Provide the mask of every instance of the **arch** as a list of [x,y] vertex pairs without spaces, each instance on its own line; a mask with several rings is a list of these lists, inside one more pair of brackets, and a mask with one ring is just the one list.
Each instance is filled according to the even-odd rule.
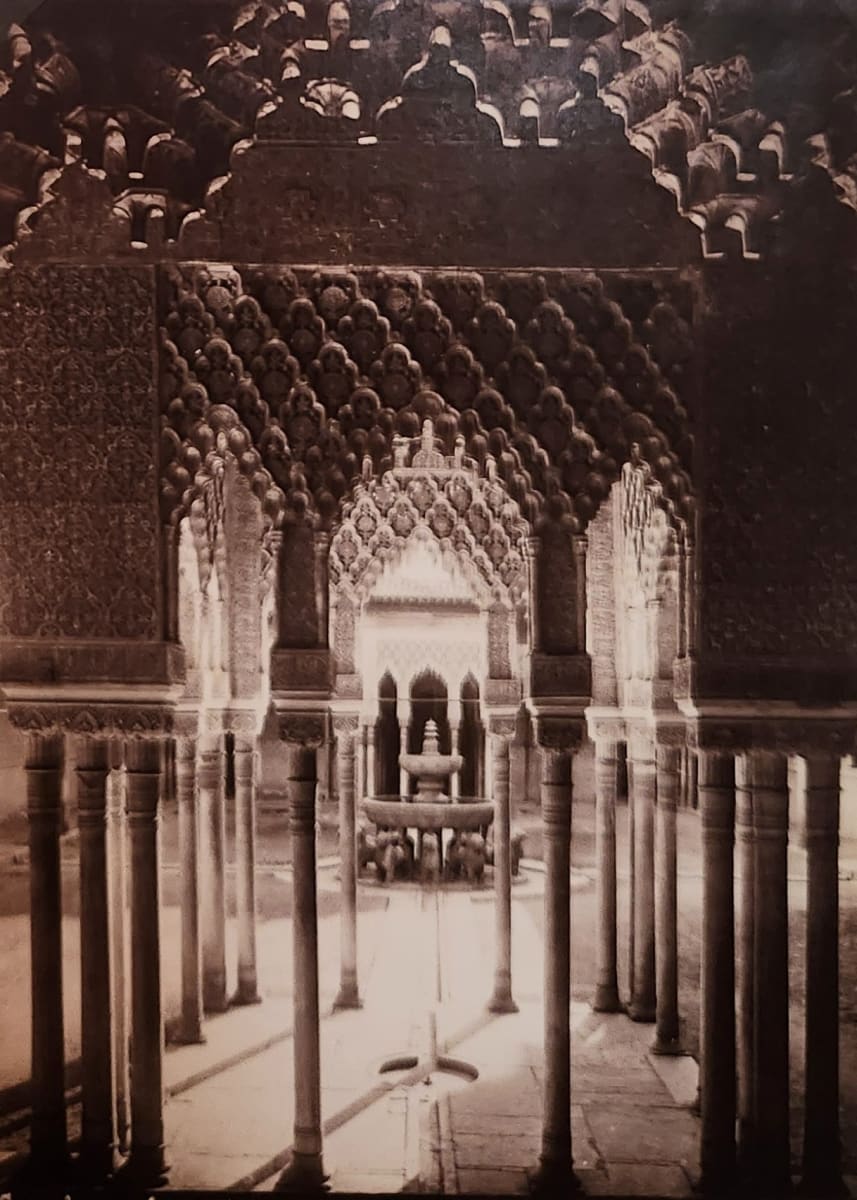
[[399,772],[398,759],[400,751],[400,734],[398,714],[398,688],[392,673],[388,669],[379,681],[377,691],[378,715],[375,725],[375,768],[374,795],[394,795],[399,793]]
[[461,713],[458,748],[464,760],[461,768],[459,788],[461,796],[475,796],[484,794],[485,788],[482,780],[484,772],[485,748],[485,729],[481,713],[479,684],[472,673],[468,673],[460,685],[460,709]]
[[[432,718],[437,724],[440,753],[451,754],[451,731],[449,717],[449,699],[447,683],[435,670],[426,666],[411,679],[409,687],[410,715],[407,743],[409,753],[419,753],[422,748],[426,722]],[[416,780],[412,778],[410,784],[411,792],[416,791]]]

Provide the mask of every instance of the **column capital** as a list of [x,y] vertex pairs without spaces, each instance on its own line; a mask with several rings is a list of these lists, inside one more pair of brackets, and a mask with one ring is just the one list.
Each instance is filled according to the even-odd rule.
[[326,711],[307,711],[277,710],[278,734],[280,739],[297,747],[314,750],[319,748],[326,740]]
[[106,782],[110,770],[109,759],[109,742],[105,739],[92,738],[87,736],[76,739],[76,760],[78,820],[80,826],[101,826],[105,822],[107,803]]
[[625,720],[621,710],[608,708],[596,708],[591,706],[587,709],[585,714],[588,736],[594,742],[603,741],[609,743],[617,744],[626,740],[627,733]]
[[337,714],[333,715],[332,721],[333,727],[333,731],[338,743],[350,743],[357,734],[360,722],[357,714]]
[[499,742],[509,743],[514,737],[516,732],[516,716],[512,714],[506,714],[494,713],[489,710],[487,714],[488,722],[488,733]]
[[582,714],[576,712],[568,715],[552,714],[542,714],[537,712],[535,716],[535,731],[537,744],[544,750],[568,754],[579,749],[585,737],[586,729]]

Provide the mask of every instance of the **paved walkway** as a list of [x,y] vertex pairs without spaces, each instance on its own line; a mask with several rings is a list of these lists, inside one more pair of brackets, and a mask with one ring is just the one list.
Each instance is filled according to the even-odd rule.
[[[450,1193],[517,1193],[526,1189],[526,1172],[538,1158],[541,1113],[542,943],[528,906],[516,901],[540,895],[544,877],[534,869],[515,887],[513,911],[514,980],[520,1013],[494,1018],[484,1010],[492,983],[493,909],[491,893],[442,892],[439,897],[414,889],[389,889],[387,909],[364,913],[359,927],[363,1010],[326,1016],[321,1027],[325,1165],[335,1191],[382,1192],[429,1190]],[[166,1111],[172,1187],[271,1190],[286,1160],[292,1122],[292,1058],[288,997],[279,993],[258,1007],[234,1011],[208,1023],[208,1045],[173,1049],[167,1057],[167,1082],[173,1093]],[[623,1016],[595,1016],[583,1002],[572,1006],[574,1078],[573,1133],[577,1167],[586,1190],[594,1194],[688,1196],[697,1171],[697,1121],[690,1110],[696,1093],[696,1065],[691,1058],[650,1058],[651,1027],[635,1026]],[[443,1072],[378,1073],[386,1060],[407,1055],[422,1059],[429,1051],[433,1011],[439,1052],[465,1061],[479,1072],[474,1082]],[[322,1009],[329,1013],[336,986],[336,920],[321,923]],[[244,1059],[199,1081],[199,1074],[243,1053]],[[321,888],[337,886],[331,874],[322,873]],[[441,972],[436,971],[436,938],[441,946]]]

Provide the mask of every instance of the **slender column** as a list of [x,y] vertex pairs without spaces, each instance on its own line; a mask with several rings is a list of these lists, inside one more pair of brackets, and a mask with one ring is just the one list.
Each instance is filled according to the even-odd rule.
[[126,967],[127,851],[126,847],[124,745],[118,741],[112,741],[109,746],[113,769],[108,779],[108,822],[107,833],[110,894],[110,922],[113,1030],[114,1089],[117,1147],[122,1154],[128,1153],[130,1131],[128,1056],[128,1017],[129,999]]
[[806,986],[805,1111],[802,1183],[809,1193],[829,1196],[846,1194],[841,1175],[841,1155],[839,1113],[839,899],[838,868],[840,759],[828,754],[799,760],[806,800],[807,900]]
[[113,1170],[115,1149],[112,1043],[109,898],[107,847],[107,806],[106,787],[109,770],[108,744],[105,740],[86,737],[78,740],[77,753],[80,902],[81,1022],[81,1074],[82,1112],[80,1163],[83,1176],[90,1182],[103,1182]]
[[256,753],[255,739],[236,735],[234,750],[235,792],[235,863],[236,906],[238,949],[238,972],[237,989],[234,1001],[238,1004],[251,1004],[260,1002],[257,977],[256,902],[255,866],[256,846],[255,811]]
[[631,785],[634,824],[633,845],[634,860],[633,881],[634,969],[633,987],[629,1014],[634,1021],[653,1022],[656,1016],[655,969],[654,860],[654,828],[656,781],[653,747],[647,739],[639,737],[632,746],[633,766]]
[[366,729],[366,791],[368,796],[374,796],[377,791],[376,776],[375,753],[375,724],[367,724]]
[[703,862],[700,1042],[701,1170],[704,1191],[728,1194],[734,1184],[736,1163],[735,1121],[736,1101],[735,956],[733,866],[735,803],[734,761],[730,755],[703,750],[700,754],[700,799]]
[[595,823],[597,878],[598,939],[596,949],[596,990],[592,1008],[597,1012],[617,1012],[622,1010],[618,988],[617,963],[617,871],[616,848],[616,802],[618,777],[617,742],[598,737],[595,743],[595,786],[596,800]]
[[335,1009],[362,1007],[358,985],[357,952],[357,884],[358,868],[356,838],[356,819],[354,785],[354,736],[355,722],[337,719],[335,727],[339,789],[339,830],[342,907],[340,917],[341,978],[339,992],[334,1004]]
[[[451,755],[459,755],[460,724],[451,722],[450,728],[451,736]],[[450,779],[450,797],[453,802],[457,802],[460,798],[460,772],[455,772]]]
[[737,923],[737,1126],[739,1167],[743,1176],[750,1173],[755,1150],[755,1100],[753,1090],[755,1047],[755,1021],[753,999],[753,967],[755,938],[754,913],[756,884],[755,837],[753,814],[753,799],[744,757],[740,755],[735,761],[736,803],[736,832],[739,909]]
[[652,1051],[659,1054],[679,1054],[677,906],[677,868],[676,813],[679,785],[680,751],[679,747],[659,745],[656,751],[655,869],[656,1036]]
[[629,878],[628,901],[628,987],[629,997],[634,995],[635,933],[635,837],[633,765],[629,746],[626,742],[627,811],[628,833],[628,862]]
[[62,735],[28,735],[26,767],[30,871],[31,1019],[32,1086],[31,1113],[31,1164],[36,1172],[47,1176],[62,1172],[68,1157],[64,1078],[65,1065],[62,978],[62,909],[59,841],[62,823],[62,789],[64,750]]
[[495,736],[493,760],[494,778],[494,874],[495,896],[495,978],[493,995],[489,1004],[489,1011],[497,1013],[518,1012],[518,1007],[513,998],[511,982],[512,921],[511,902],[512,883],[511,866],[511,820],[510,797],[509,744],[507,737]]
[[355,778],[357,798],[362,799],[367,793],[365,778],[365,726],[359,725],[355,742]]
[[131,877],[131,969],[132,1025],[130,1067],[130,1091],[132,1138],[128,1172],[146,1187],[160,1186],[165,1180],[163,1101],[163,1064],[164,1042],[160,966],[160,892],[158,826],[158,805],[160,778],[160,747],[158,741],[134,740],[127,744],[127,816],[130,839]]
[[[407,712],[403,710],[399,716],[399,745],[400,757],[407,753],[408,728],[408,719]],[[407,770],[400,764],[399,767],[399,791],[401,796],[407,795],[409,786],[409,778]]]
[[688,754],[687,768],[688,772],[688,799],[689,807],[698,808],[698,777],[699,771],[697,754],[691,749]]
[[294,1051],[294,1135],[291,1161],[279,1179],[276,1190],[303,1193],[321,1191],[325,1183],[322,1156],[318,950],[315,829],[316,763],[315,751],[299,743],[289,743],[290,757],[287,784],[289,794],[293,865]]
[[786,756],[764,750],[749,753],[756,839],[756,881],[754,911],[756,934],[754,947],[755,1077],[755,1122],[757,1146],[756,1164],[758,1181],[775,1194],[784,1195],[790,1187],[788,930],[787,873],[788,791]]
[[542,1146],[536,1186],[549,1193],[574,1182],[571,1134],[570,991],[570,847],[571,825],[571,758],[568,752],[543,747],[541,801],[544,830],[545,896],[544,1079]]
[[181,942],[182,984],[180,1040],[185,1043],[201,1043],[205,1041],[202,1029],[203,1004],[200,926],[198,801],[196,783],[196,739],[182,736],[176,743],[176,790],[178,809],[179,854],[181,866]]
[[226,917],[225,892],[225,839],[224,758],[221,738],[217,736],[207,736],[200,739],[197,773],[200,817],[200,902],[203,974],[203,1004],[205,1013],[223,1012],[228,1006],[226,976],[225,927]]

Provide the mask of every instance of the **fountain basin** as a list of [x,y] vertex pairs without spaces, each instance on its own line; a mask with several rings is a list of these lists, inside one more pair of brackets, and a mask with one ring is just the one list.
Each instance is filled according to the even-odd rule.
[[411,802],[391,799],[366,799],[361,802],[361,810],[376,826],[401,829],[411,828],[426,831],[438,831],[445,829],[464,831],[475,831],[494,822],[494,806],[492,801],[482,801],[471,803],[458,803],[423,801],[416,800]]

